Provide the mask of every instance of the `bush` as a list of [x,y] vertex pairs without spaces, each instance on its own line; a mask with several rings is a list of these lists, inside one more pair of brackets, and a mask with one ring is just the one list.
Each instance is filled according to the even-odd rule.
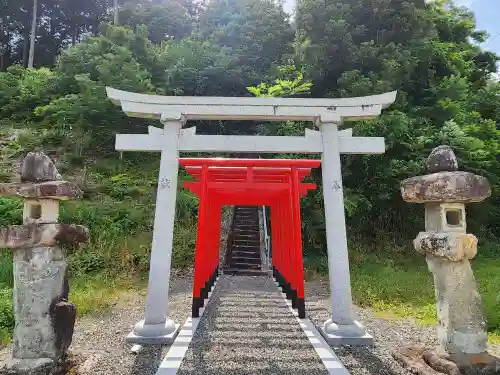
[[8,340],[10,336],[10,332],[13,330],[15,321],[12,306],[12,289],[8,288],[2,288],[0,291],[0,343],[5,344]]

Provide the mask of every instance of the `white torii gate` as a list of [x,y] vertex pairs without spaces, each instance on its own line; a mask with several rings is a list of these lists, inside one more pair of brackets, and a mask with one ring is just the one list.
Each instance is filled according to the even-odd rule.
[[[348,344],[360,345],[371,343],[373,339],[356,319],[353,311],[345,220],[340,154],[380,154],[385,152],[385,139],[378,137],[353,137],[351,129],[339,131],[339,127],[344,120],[368,119],[376,117],[395,100],[396,92],[356,98],[328,99],[224,97],[169,97],[134,93],[108,88],[106,93],[113,103],[119,105],[128,116],[159,119],[163,124],[163,129],[149,126],[149,134],[117,134],[116,139],[116,149],[120,151],[152,151],[161,152],[161,161],[159,175],[147,297],[146,302],[145,319],[137,323],[127,338],[128,342],[149,344],[173,342],[177,333],[178,327],[169,316],[168,299],[171,265],[173,231],[175,212],[179,151],[224,152],[291,153],[322,153],[322,171],[332,315],[325,323],[322,332],[328,342],[335,345]],[[195,127],[182,129],[187,120],[255,120],[274,121],[291,120],[315,122],[320,131],[307,130],[304,137],[288,136],[251,136],[197,135]]]

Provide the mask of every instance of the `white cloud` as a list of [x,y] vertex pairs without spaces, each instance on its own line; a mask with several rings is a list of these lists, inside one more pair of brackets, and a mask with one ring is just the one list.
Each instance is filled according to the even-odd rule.
[[294,10],[295,6],[295,0],[285,0],[284,5],[284,9],[288,14],[292,14]]

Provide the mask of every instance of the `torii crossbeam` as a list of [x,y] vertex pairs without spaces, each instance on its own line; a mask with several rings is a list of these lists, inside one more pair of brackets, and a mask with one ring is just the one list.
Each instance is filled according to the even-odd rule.
[[[347,344],[356,345],[371,343],[373,339],[358,321],[353,312],[342,182],[340,154],[379,154],[385,152],[384,138],[374,137],[354,137],[350,130],[338,130],[343,121],[374,118],[395,101],[396,92],[357,98],[327,99],[195,97],[170,97],[133,93],[107,88],[108,97],[129,116],[156,119],[163,123],[163,129],[150,127],[149,134],[118,134],[116,138],[116,149],[122,151],[156,151],[161,153],[148,289],[146,304],[145,319],[136,324],[127,340],[136,343],[160,343],[171,342],[175,337],[177,331],[175,323],[169,318],[168,301],[179,154],[182,151],[221,152],[294,153],[321,153],[321,158],[331,299],[331,318],[325,322],[322,332],[328,342],[337,345]],[[194,127],[181,129],[187,120],[256,120],[275,121],[292,120],[313,122],[320,130],[307,130],[303,137],[197,135]]]

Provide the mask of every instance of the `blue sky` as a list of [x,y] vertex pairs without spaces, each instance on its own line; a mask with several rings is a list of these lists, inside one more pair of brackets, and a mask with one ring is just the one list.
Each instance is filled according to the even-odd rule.
[[[494,51],[498,54],[500,54],[500,0],[455,0],[456,4],[468,6],[475,13],[477,22],[478,29],[485,30],[490,34],[490,39],[483,45],[485,49]],[[285,10],[290,13],[293,11],[295,0],[285,0]]]
[[456,4],[465,5],[475,12],[478,29],[485,30],[490,34],[489,39],[483,45],[485,49],[494,51],[498,54],[500,54],[500,0],[459,0]]

